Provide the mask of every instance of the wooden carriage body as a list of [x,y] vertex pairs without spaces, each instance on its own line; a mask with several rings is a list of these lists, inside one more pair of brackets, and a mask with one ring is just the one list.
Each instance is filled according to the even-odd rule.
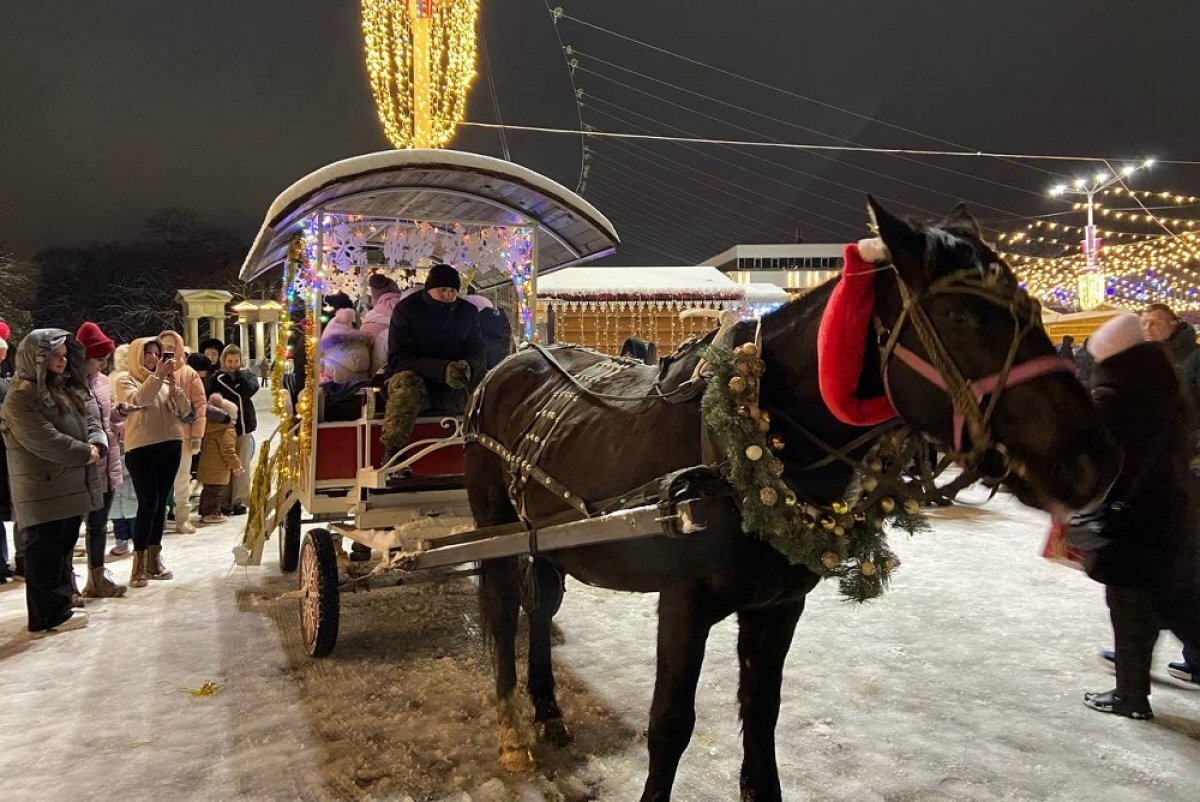
[[374,389],[366,386],[331,415],[331,395],[318,383],[322,300],[333,292],[362,295],[370,273],[385,273],[404,286],[435,262],[448,262],[468,274],[479,293],[507,311],[517,339],[531,339],[537,335],[537,276],[612,253],[619,241],[612,224],[588,202],[556,182],[512,162],[448,150],[406,150],[371,154],[330,164],[293,184],[272,204],[240,274],[247,282],[282,268],[281,303],[290,310],[305,308],[307,324],[292,324],[292,343],[281,341],[271,378],[280,426],[260,450],[247,525],[234,556],[241,565],[260,565],[265,539],[280,530],[280,562],[286,570],[295,566],[302,518],[344,526],[347,535],[396,526],[416,517],[467,514],[467,503],[462,481],[463,445],[460,420],[450,414],[420,418],[407,448],[386,464],[381,440],[382,418]]

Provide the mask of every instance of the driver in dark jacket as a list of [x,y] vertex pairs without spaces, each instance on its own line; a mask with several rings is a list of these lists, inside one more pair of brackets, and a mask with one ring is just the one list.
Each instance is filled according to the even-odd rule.
[[389,325],[387,373],[388,397],[383,430],[383,441],[390,455],[407,444],[416,419],[421,412],[433,409],[457,414],[464,409],[469,392],[481,381],[485,368],[485,349],[476,308],[458,297],[461,287],[459,273],[449,265],[439,264],[430,269],[423,291],[410,295],[395,306]]

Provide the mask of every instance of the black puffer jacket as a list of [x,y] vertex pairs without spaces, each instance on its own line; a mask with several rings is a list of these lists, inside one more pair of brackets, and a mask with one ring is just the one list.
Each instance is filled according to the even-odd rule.
[[1156,343],[1141,343],[1094,365],[1092,394],[1106,425],[1122,449],[1124,458],[1121,473],[1106,500],[1107,514],[1101,516],[1102,525],[1095,527],[1086,565],[1089,576],[1098,581],[1120,587],[1183,590],[1194,587],[1197,575],[1197,537],[1192,475],[1189,466],[1195,432],[1192,407],[1164,350]]
[[206,389],[208,395],[215,392],[237,405],[239,410],[236,431],[238,435],[250,434],[256,431],[257,425],[256,413],[252,399],[259,389],[259,382],[247,369],[241,369],[234,373],[223,371],[216,372],[209,377]]
[[406,297],[395,306],[390,322],[389,331],[387,372],[388,376],[405,371],[413,371],[428,382],[445,384],[445,368],[450,362],[464,360],[471,367],[470,387],[474,388],[483,377],[485,366],[485,346],[481,335],[478,312],[472,304],[460,299],[449,305],[432,299],[425,290]]
[[[0,521],[12,521],[11,498],[9,487],[6,446],[2,437],[0,437]],[[0,405],[1,407],[10,387],[10,381],[5,378],[0,378]]]
[[485,347],[485,367],[489,370],[497,365],[512,352],[513,347],[511,327],[507,316],[504,311],[498,308],[488,308],[479,311],[480,328]]
[[1196,342],[1196,334],[1189,324],[1182,324],[1169,339],[1161,344],[1165,349],[1171,362],[1179,370],[1185,392],[1193,404],[1193,409],[1200,410],[1200,347]]

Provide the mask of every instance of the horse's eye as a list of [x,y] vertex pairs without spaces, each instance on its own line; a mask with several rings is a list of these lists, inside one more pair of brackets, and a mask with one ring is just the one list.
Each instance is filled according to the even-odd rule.
[[972,325],[973,319],[969,312],[960,308],[951,308],[940,310],[938,317],[946,324],[953,326],[963,327]]

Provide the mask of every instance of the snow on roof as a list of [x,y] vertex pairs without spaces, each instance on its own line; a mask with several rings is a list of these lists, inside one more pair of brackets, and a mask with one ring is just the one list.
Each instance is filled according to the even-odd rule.
[[791,295],[785,290],[773,284],[767,283],[748,283],[743,286],[746,302],[750,304],[785,303],[791,299]]
[[608,301],[657,299],[697,299],[742,300],[745,294],[744,288],[712,266],[692,267],[590,267],[568,268],[538,279],[537,290],[539,297],[550,299]]

